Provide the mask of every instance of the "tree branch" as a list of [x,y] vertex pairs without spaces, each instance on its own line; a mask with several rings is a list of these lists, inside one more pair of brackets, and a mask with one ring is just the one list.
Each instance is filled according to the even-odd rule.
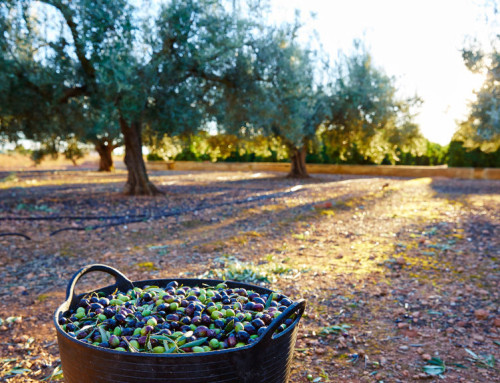
[[95,75],[95,69],[92,64],[91,61],[86,58],[85,54],[85,50],[77,30],[77,24],[74,22],[72,12],[70,8],[59,0],[39,0],[46,4],[50,5],[54,7],[60,11],[66,23],[69,28],[74,42],[75,50],[77,56],[83,70],[88,80],[94,83]]
[[85,86],[69,88],[65,89],[63,96],[58,100],[58,103],[61,104],[65,103],[71,98],[76,97],[87,94],[87,86],[83,85]]
[[192,67],[194,68],[189,69],[189,73],[193,74],[195,76],[203,79],[209,81],[220,83],[225,85],[229,87],[234,87],[234,83],[228,79],[224,77],[219,76],[201,71],[196,67]]

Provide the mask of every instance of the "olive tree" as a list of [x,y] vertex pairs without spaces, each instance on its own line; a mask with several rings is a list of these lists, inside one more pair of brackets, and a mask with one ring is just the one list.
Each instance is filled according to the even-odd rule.
[[307,143],[314,135],[317,129],[324,120],[328,111],[325,94],[315,82],[314,75],[315,70],[314,53],[301,46],[295,39],[297,24],[290,24],[279,27],[270,28],[265,35],[255,41],[251,48],[238,52],[238,61],[233,75],[239,86],[234,89],[228,88],[220,97],[214,112],[218,123],[224,131],[252,137],[260,135],[279,138],[288,148],[291,164],[290,177],[308,177],[305,162]]
[[338,150],[341,157],[355,146],[362,155],[369,157],[376,162],[381,162],[386,155],[397,160],[397,149],[403,148],[407,151],[413,149],[423,149],[424,140],[417,125],[412,121],[415,115],[413,111],[421,101],[418,97],[406,98],[398,97],[394,79],[388,76],[380,69],[373,65],[372,57],[357,40],[354,44],[354,52],[349,56],[342,56],[341,61],[337,63],[337,76],[333,82],[329,100],[330,112],[330,117],[323,127],[323,139]]

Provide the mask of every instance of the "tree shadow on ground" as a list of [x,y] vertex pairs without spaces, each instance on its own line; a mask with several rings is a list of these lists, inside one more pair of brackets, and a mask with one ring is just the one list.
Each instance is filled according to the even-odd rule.
[[438,196],[445,195],[464,195],[477,194],[481,195],[490,194],[500,194],[500,181],[490,180],[458,180],[442,178],[432,178],[431,187],[437,194]]

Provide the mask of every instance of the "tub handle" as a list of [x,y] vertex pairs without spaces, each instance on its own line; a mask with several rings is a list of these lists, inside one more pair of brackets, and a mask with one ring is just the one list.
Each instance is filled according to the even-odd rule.
[[[302,316],[305,310],[306,302],[303,298],[294,302],[276,318],[273,320],[271,324],[264,333],[260,342],[263,346],[267,344],[276,338],[281,336],[291,328],[293,328],[298,322]],[[294,313],[298,313],[293,323],[284,330],[284,332],[277,334],[274,333],[279,327],[282,324]]]
[[84,267],[75,273],[69,282],[66,292],[66,303],[69,303],[67,307],[75,307],[78,302],[76,302],[77,298],[75,295],[75,288],[76,284],[81,277],[86,274],[90,272],[97,271],[101,271],[114,276],[116,281],[115,285],[118,289],[122,291],[126,291],[135,288],[133,284],[127,277],[117,270],[109,266],[101,264],[92,264]]

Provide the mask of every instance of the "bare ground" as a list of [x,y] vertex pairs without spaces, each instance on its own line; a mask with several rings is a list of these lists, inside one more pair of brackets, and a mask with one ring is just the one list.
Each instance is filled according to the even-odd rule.
[[[498,362],[500,347],[499,267],[500,239],[500,181],[315,176],[307,180],[294,181],[273,173],[152,172],[152,180],[166,192],[166,197],[130,198],[119,195],[126,173],[101,174],[96,172],[59,170],[0,173],[0,233],[23,234],[31,240],[16,235],[0,237],[0,319],[0,382],[34,382],[50,376],[60,363],[52,317],[54,309],[64,300],[65,285],[74,272],[88,263],[112,264],[134,280],[184,276],[193,277],[220,266],[221,258],[255,263],[268,270],[270,265],[281,265],[284,271],[269,286],[294,298],[305,297],[309,306],[301,322],[290,382],[306,382],[309,373],[316,382],[409,382],[423,380],[441,382],[499,382]],[[82,280],[81,291],[112,283],[110,279],[98,273]],[[433,356],[444,362],[445,370],[439,377],[427,375],[422,369]],[[60,217],[56,220],[25,220],[30,217]],[[23,317],[12,324],[5,322],[8,317]]]

